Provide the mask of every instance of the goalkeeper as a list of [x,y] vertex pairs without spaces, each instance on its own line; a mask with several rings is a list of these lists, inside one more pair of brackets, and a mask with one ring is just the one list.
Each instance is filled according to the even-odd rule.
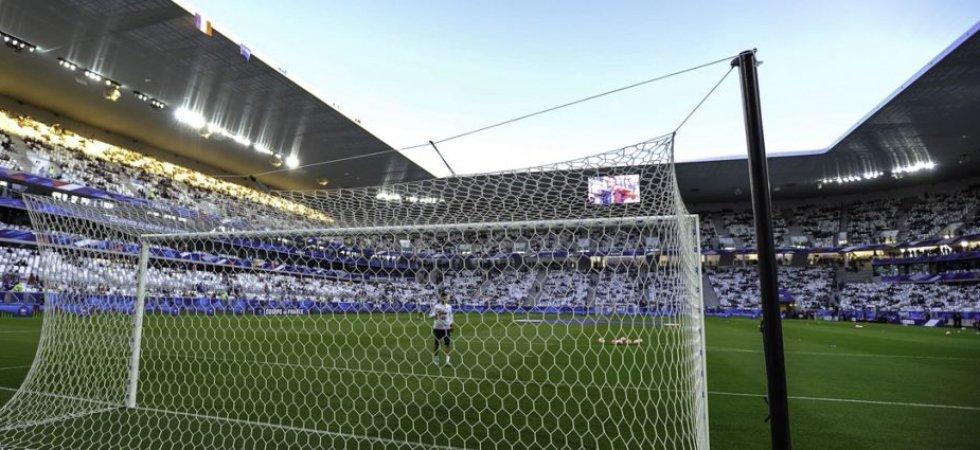
[[452,306],[449,304],[447,295],[443,293],[440,296],[440,300],[432,306],[428,317],[434,319],[433,324],[433,335],[434,339],[433,354],[433,363],[438,366],[439,364],[439,355],[440,341],[444,344],[445,358],[445,366],[451,366],[451,334],[454,328]]

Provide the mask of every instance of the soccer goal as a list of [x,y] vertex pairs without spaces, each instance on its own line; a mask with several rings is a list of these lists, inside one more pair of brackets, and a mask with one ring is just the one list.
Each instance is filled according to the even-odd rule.
[[0,412],[0,448],[142,448],[543,449],[708,448],[704,347],[697,217],[686,212],[676,188],[672,160],[672,135],[591,157],[532,169],[367,188],[279,193],[284,198],[325,215],[318,224],[298,229],[268,227],[276,218],[253,219],[246,203],[213,217],[118,203],[72,204],[48,198],[27,198],[44,261],[44,323],[37,356],[24,384]]

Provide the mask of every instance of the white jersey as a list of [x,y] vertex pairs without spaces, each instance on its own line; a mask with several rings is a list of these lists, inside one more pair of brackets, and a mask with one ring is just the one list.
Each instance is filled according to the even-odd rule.
[[438,303],[433,306],[429,314],[429,318],[434,318],[433,329],[442,330],[448,330],[452,329],[453,319],[452,305]]

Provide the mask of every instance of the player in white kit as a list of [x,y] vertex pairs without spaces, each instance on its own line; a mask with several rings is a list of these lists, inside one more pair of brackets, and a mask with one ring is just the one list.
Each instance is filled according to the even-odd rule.
[[438,366],[439,364],[439,353],[440,341],[444,344],[445,356],[445,366],[451,366],[451,334],[454,328],[452,307],[449,303],[446,294],[441,294],[439,302],[433,305],[428,316],[429,318],[433,318],[433,335],[434,339],[433,354],[433,363]]

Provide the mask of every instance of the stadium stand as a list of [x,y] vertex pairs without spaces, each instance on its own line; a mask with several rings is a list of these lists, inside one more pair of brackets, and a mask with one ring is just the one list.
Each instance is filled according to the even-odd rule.
[[484,280],[477,271],[471,270],[461,270],[454,272],[450,272],[445,275],[444,282],[444,290],[454,304],[458,304],[469,303],[480,297],[480,288]]
[[955,230],[950,230],[950,226],[964,226],[967,230],[975,231],[977,214],[980,207],[980,187],[974,186],[952,193],[924,193],[919,196],[915,205],[910,211],[907,221],[910,240],[921,240],[939,237],[945,237],[955,234]]
[[[268,225],[273,225],[282,220],[289,220],[299,224],[330,221],[328,216],[281,198],[232,183],[210,177],[201,173],[115,146],[85,138],[56,126],[49,126],[25,116],[12,117],[9,112],[0,109],[0,127],[11,144],[15,143],[13,136],[23,140],[25,147],[23,157],[34,164],[27,170],[36,175],[47,176],[127,196],[162,202],[167,205],[232,218],[241,215],[241,200],[245,200],[270,218]],[[6,156],[11,157],[16,151],[14,144],[4,148]]]
[[976,311],[980,309],[980,286],[976,285],[949,284],[889,283],[856,283],[846,285],[841,292],[841,308],[845,310],[853,310],[867,308],[873,308],[881,310],[906,311]]
[[588,296],[588,288],[589,286],[587,278],[580,273],[575,271],[560,272],[552,271],[548,271],[541,282],[540,293],[537,304],[543,306],[580,306],[584,305]]
[[896,222],[900,202],[896,199],[880,199],[868,201],[855,201],[848,206],[849,221],[847,230],[849,244],[880,244],[885,243],[886,239],[881,233],[887,230],[898,230]]
[[[830,307],[833,282],[833,270],[826,268],[812,268],[780,267],[778,274],[782,300],[788,303],[792,302],[805,309]],[[731,267],[727,268],[704,268],[714,289],[719,296],[722,306],[737,308],[749,308],[758,307],[760,300],[760,294],[756,268],[752,267]]]
[[621,272],[613,271],[600,273],[595,288],[594,304],[598,306],[615,306],[627,304],[639,305],[643,303],[644,297],[652,297],[653,294],[648,287],[645,293],[643,288],[636,277],[627,277]]
[[701,246],[703,248],[713,248],[713,243],[717,237],[717,233],[711,213],[701,213],[699,222]]
[[[274,220],[289,219],[299,226],[329,219],[298,205],[117,147],[86,139],[65,130],[0,111],[0,167],[10,172],[24,172],[128,197],[233,218],[238,199],[244,197]],[[843,258],[813,258],[808,266],[788,266],[793,258],[784,257],[779,272],[782,298],[800,309],[840,308],[845,311],[868,307],[906,311],[955,309],[980,312],[976,281],[980,281],[980,257],[971,260],[980,243],[965,240],[922,248],[896,246],[886,254],[850,254],[848,270],[860,272],[874,266],[872,281],[860,283],[838,282],[837,271]],[[774,209],[773,221],[777,246],[790,246],[789,235],[802,235],[810,247],[833,242],[842,225],[842,210],[846,210],[848,246],[895,244],[884,235],[904,228],[909,241],[980,234],[980,188],[976,185],[949,192],[926,192],[913,199],[891,198],[845,202],[843,206],[787,205]],[[302,279],[274,267],[264,274],[231,274],[206,270],[184,271],[154,269],[149,272],[148,287],[159,298],[202,298],[267,302],[287,299],[371,304],[380,302],[425,303],[437,295],[435,286],[408,278],[374,279],[368,284],[342,269],[320,277]],[[539,271],[530,266],[502,271],[446,270],[439,289],[447,293],[454,303],[497,306],[535,305],[554,307],[637,305],[653,301],[656,291],[612,268],[584,274],[576,269]],[[451,255],[455,253],[493,255],[515,252],[597,252],[601,254],[656,250],[659,243],[631,237],[612,229],[582,234],[563,233],[522,237],[490,232],[475,236],[437,236],[405,245],[395,237],[367,242],[346,242],[346,256],[360,255],[360,249],[372,249],[376,259],[409,250]],[[75,261],[42,261],[28,237],[25,242],[7,242],[0,246],[0,269],[7,291],[36,292],[58,286],[42,286],[37,275],[45,264],[59,265],[90,279],[92,294],[112,294],[110,286],[122,285],[127,274],[108,259],[91,258]],[[725,308],[759,308],[759,292],[754,267],[706,264],[707,278]],[[737,239],[746,250],[756,247],[752,217],[747,208],[701,212],[700,230],[702,248],[716,250],[721,236]],[[2,224],[3,229],[29,233],[29,226]],[[317,245],[296,244],[299,251],[316,252]],[[912,205],[901,224],[903,201]],[[231,262],[235,255],[211,255]],[[293,267],[289,270],[312,270],[316,268]]]
[[0,132],[0,167],[2,167],[9,170],[16,171],[22,170],[19,163],[11,157],[13,140],[10,135],[1,131]]
[[738,211],[727,210],[722,212],[722,220],[724,224],[726,233],[731,236],[740,240],[745,248],[755,248],[755,236],[751,212],[746,210]]
[[486,283],[481,302],[485,301],[493,305],[517,305],[524,304],[528,298],[534,283],[537,277],[537,271],[523,272],[519,272],[515,270],[507,270],[499,272],[490,272],[489,281]]
[[794,214],[795,220],[801,231],[805,235],[810,236],[817,240],[832,238],[839,231],[840,225],[840,207],[830,206],[803,205],[794,209]]

